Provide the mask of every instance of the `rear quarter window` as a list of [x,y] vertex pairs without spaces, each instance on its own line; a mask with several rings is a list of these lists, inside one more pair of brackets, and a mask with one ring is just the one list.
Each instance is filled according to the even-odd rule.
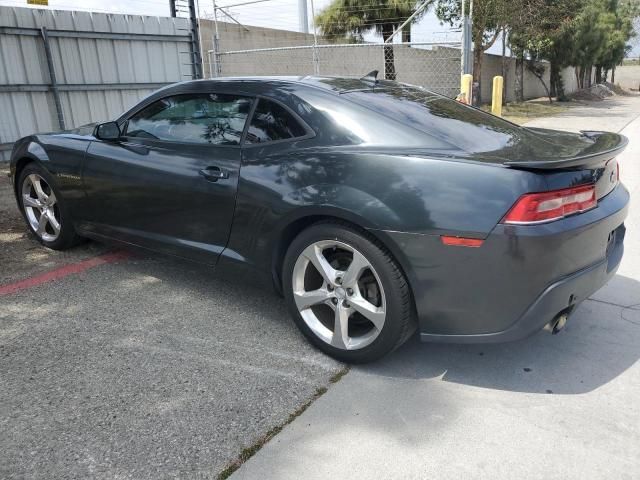
[[394,148],[426,148],[430,150],[452,150],[452,145],[439,139],[427,132],[423,132],[411,125],[407,125],[396,119],[383,114],[379,114],[367,107],[366,98],[363,99],[365,105],[360,105],[351,94],[339,94],[328,92],[315,88],[308,88],[295,93],[308,106],[311,112],[309,124],[313,126],[319,139],[327,145],[364,145],[373,147]]
[[415,87],[400,87],[394,88],[386,88],[349,92],[344,94],[348,99],[380,114],[412,127],[450,144],[469,152],[490,152],[514,145],[530,134],[524,129],[507,121],[443,96]]
[[306,130],[303,126],[293,115],[280,105],[272,101],[264,99],[259,99],[247,131],[246,142],[250,144],[262,143],[295,138],[302,137],[307,134]]

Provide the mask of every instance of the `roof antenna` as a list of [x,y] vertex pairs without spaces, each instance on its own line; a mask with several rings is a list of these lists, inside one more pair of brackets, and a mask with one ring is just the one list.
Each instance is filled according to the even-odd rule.
[[365,81],[372,82],[375,84],[379,83],[378,82],[377,78],[378,72],[378,70],[373,70],[360,78],[360,80]]

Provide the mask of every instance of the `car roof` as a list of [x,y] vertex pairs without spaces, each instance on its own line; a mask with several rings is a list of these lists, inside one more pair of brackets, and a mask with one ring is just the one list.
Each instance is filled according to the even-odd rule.
[[[246,77],[221,77],[209,79],[204,79],[181,82],[181,84],[208,83],[214,84],[227,83],[258,84],[262,85],[269,84],[274,87],[284,84],[290,84],[303,85],[331,91],[338,93],[369,89],[373,86],[372,80],[367,78],[329,76],[248,76]],[[378,88],[384,87],[389,88],[398,87],[397,83],[385,80],[379,80],[374,84]]]
[[167,95],[186,93],[191,93],[199,90],[200,85],[205,88],[214,88],[225,84],[232,89],[237,88],[247,91],[257,92],[267,90],[277,91],[287,85],[294,85],[301,87],[320,89],[336,95],[348,92],[371,90],[375,85],[375,88],[398,88],[398,83],[385,80],[377,80],[374,85],[372,77],[363,78],[330,76],[244,76],[242,77],[221,77],[184,81],[167,85],[155,91],[125,112],[117,119],[119,123],[134,112],[160,98]]

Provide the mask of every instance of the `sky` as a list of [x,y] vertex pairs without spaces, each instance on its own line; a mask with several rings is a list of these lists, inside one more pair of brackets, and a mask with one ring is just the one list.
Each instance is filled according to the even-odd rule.
[[[226,10],[242,24],[290,30],[300,30],[298,19],[298,0],[270,0],[265,2],[241,7],[236,7]],[[121,13],[165,16],[169,16],[169,0],[110,0],[106,2],[102,0],[49,0],[49,8],[54,9],[95,11],[105,13]],[[460,34],[440,24],[434,14],[427,14],[419,23],[414,25],[412,34],[415,41],[460,41]],[[200,13],[204,17],[212,17],[213,9],[213,0],[199,0]],[[0,0],[0,5],[17,6],[26,7],[26,0]],[[316,13],[331,2],[331,0],[313,0]],[[230,5],[248,0],[217,0],[218,6]],[[308,0],[308,10],[309,22],[311,26],[311,0]],[[218,19],[224,20],[221,14]]]
[[[298,0],[270,0],[250,5],[229,8],[227,11],[242,24],[299,31],[298,12]],[[102,0],[49,0],[49,8],[53,9],[76,10],[85,10],[106,13],[122,13],[143,15],[164,16],[169,16],[169,0]],[[441,23],[436,17],[434,13],[430,11],[418,22],[412,25],[412,40],[418,42],[456,42],[460,41],[460,33]],[[212,18],[213,6],[213,0],[198,0],[200,13],[204,17]],[[0,0],[0,5],[26,7],[26,0]],[[331,0],[313,0],[316,13],[329,4]],[[216,0],[218,6],[238,4],[249,0]],[[501,50],[501,42],[499,41],[490,49],[490,53],[500,54]],[[631,56],[640,57],[640,42],[637,41]],[[309,20],[311,26],[311,0],[307,0]],[[381,40],[372,35],[368,35],[365,40],[372,41]],[[220,14],[219,19],[224,20]]]

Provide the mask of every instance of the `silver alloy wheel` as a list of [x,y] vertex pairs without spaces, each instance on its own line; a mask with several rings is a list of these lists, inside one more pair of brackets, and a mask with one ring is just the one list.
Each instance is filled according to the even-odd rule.
[[[347,350],[360,349],[372,343],[382,331],[386,317],[386,301],[381,281],[371,263],[356,249],[342,242],[331,240],[322,240],[309,245],[299,256],[294,266],[292,283],[294,299],[299,312],[306,324],[320,339],[336,348]],[[339,257],[345,258],[351,256],[349,265],[338,265],[335,259]],[[310,278],[318,275],[314,285]]]
[[49,242],[53,242],[58,238],[61,228],[61,223],[59,209],[57,205],[57,200],[52,189],[42,177],[36,174],[30,174],[24,179],[22,187],[22,196],[21,200],[28,221],[35,234],[43,240]]

